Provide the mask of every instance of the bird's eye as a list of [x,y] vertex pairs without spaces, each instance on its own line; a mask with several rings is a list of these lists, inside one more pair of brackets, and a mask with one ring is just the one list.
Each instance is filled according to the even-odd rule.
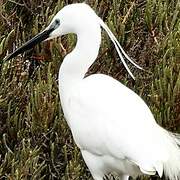
[[59,26],[60,24],[60,20],[59,19],[55,19],[55,24]]

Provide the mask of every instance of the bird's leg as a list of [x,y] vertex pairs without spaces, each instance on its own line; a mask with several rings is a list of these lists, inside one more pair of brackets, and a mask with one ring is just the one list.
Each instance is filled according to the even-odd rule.
[[91,153],[87,151],[81,151],[83,157],[85,162],[89,169],[94,180],[103,180],[104,174],[105,176],[104,166],[103,162],[99,156]]

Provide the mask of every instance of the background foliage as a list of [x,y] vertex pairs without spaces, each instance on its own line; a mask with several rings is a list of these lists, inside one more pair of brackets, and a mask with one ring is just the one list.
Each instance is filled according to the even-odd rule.
[[[46,0],[41,1],[35,0],[0,0],[0,11],[0,117],[0,179],[18,180],[63,179],[61,180],[92,179],[82,159],[79,151],[72,139],[70,131],[64,119],[60,104],[58,92],[58,82],[57,80],[59,67],[65,55],[71,51],[75,44],[76,37],[71,35],[43,43],[27,53],[8,62],[3,61],[4,57],[46,27],[56,13],[65,5],[75,2],[83,2],[74,0],[56,0],[52,1]],[[167,129],[176,132],[180,131],[180,0],[133,0],[92,0],[87,1],[100,17],[106,22],[126,51],[139,65],[143,67],[146,71],[140,71],[132,68],[136,77],[136,81],[132,80],[117,59],[117,55],[112,44],[105,33],[103,33],[102,44],[99,56],[96,61],[89,70],[88,74],[100,72],[110,75],[119,80],[124,84],[131,88],[143,98],[151,109],[158,123]],[[149,179],[149,177],[142,177],[138,179]],[[151,179],[159,179],[156,177],[151,177]]]

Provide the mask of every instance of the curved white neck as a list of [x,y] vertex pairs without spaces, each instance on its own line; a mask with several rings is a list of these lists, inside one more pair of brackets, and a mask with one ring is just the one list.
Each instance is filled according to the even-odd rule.
[[98,54],[101,41],[101,29],[99,24],[97,23],[96,25],[92,25],[92,27],[86,27],[83,32],[79,33],[77,33],[77,42],[76,46],[72,52],[66,56],[60,68],[59,77],[60,82],[59,83],[59,87],[61,96],[63,96],[63,94],[68,94],[69,90],[72,90],[74,86],[78,83],[83,80],[84,76],[88,69],[92,64],[95,60]]

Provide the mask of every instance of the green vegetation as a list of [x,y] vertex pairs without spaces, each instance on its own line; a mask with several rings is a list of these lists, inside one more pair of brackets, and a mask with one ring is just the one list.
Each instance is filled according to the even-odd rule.
[[[45,179],[52,180],[56,179],[67,180],[91,179],[91,176],[82,159],[79,151],[72,139],[70,131],[64,119],[60,104],[57,83],[59,67],[65,55],[72,50],[75,44],[75,36],[71,35],[40,44],[23,56],[20,56],[8,62],[2,61],[6,54],[11,52],[39,32],[45,28],[55,14],[59,10],[66,4],[74,2],[83,2],[72,0],[56,0],[52,1],[46,0],[41,1],[33,0],[2,0],[0,3],[0,107],[0,179],[19,180],[36,180]],[[99,56],[96,61],[89,70],[88,74],[100,72],[111,75],[125,84],[135,91],[147,102],[159,124],[168,129],[175,132],[180,132],[180,0],[149,0],[145,1],[141,0],[115,0],[111,1],[107,0],[89,0],[89,3],[103,19],[114,33],[126,51],[139,65],[143,67],[146,71],[133,70],[136,77],[136,81],[132,80],[117,59],[117,55],[112,44],[104,32]],[[148,176],[140,179],[148,179]],[[154,176],[153,179],[159,179]]]

